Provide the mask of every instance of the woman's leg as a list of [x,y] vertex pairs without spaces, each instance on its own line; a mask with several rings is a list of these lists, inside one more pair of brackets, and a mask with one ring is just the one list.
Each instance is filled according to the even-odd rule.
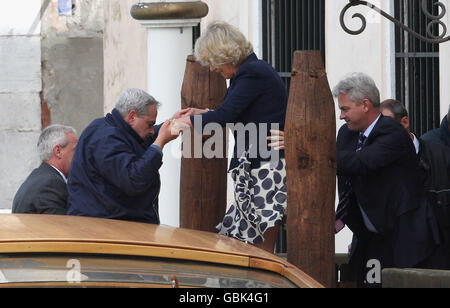
[[255,246],[271,253],[274,253],[275,246],[278,235],[280,228],[280,226],[276,226],[267,230],[264,234],[264,242],[260,244],[256,244]]

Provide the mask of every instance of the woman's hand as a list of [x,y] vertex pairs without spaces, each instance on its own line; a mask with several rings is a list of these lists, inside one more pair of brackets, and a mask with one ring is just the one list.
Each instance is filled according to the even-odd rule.
[[283,150],[285,149],[284,136],[284,131],[274,130],[270,130],[271,134],[272,135],[266,138],[270,141],[272,142],[268,144],[269,147],[273,147],[276,150]]
[[193,108],[185,108],[187,109],[183,109],[175,113],[172,118],[174,119],[178,119],[182,117],[189,116],[191,115],[192,109]]
[[190,112],[189,116],[194,115],[198,115],[206,113],[210,111],[209,109],[202,109],[194,108],[190,108],[191,110],[191,114]]
[[187,108],[185,109],[183,109],[177,112],[173,115],[172,119],[179,119],[183,117],[189,117],[193,115],[198,115],[203,114],[210,111],[209,109],[188,108]]

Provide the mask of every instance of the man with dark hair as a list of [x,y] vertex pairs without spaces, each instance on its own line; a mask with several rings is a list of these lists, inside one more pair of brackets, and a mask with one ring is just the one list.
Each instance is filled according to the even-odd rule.
[[432,142],[417,138],[410,130],[408,113],[405,107],[400,101],[394,100],[387,100],[381,103],[381,111],[384,116],[390,116],[403,126],[410,135],[415,147],[418,156],[423,178],[424,196],[431,206],[430,222],[437,222],[435,233],[436,251],[427,261],[421,264],[422,267],[440,269],[450,269],[450,149],[439,143]]
[[450,147],[450,107],[449,105],[449,110],[447,115],[442,121],[440,128],[435,129],[430,131],[426,133],[421,137],[422,139],[427,141],[431,141],[443,144],[448,147]]

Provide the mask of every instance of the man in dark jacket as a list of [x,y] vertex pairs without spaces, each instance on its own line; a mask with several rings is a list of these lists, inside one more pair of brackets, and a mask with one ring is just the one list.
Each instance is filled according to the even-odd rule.
[[428,132],[421,137],[421,139],[428,141],[430,141],[443,144],[448,147],[450,147],[450,107],[447,115],[443,120],[441,124],[440,128],[435,129]]
[[105,117],[93,121],[84,131],[81,136],[72,162],[71,175],[68,182],[68,215],[86,216],[117,219],[159,224],[158,203],[158,198],[160,187],[160,181],[159,170],[162,165],[163,147],[178,136],[171,133],[171,124],[168,120],[162,125],[155,127],[158,103],[151,95],[139,89],[127,89],[119,96],[114,110]]
[[340,202],[337,211],[336,232],[342,228],[342,223],[346,224],[354,233],[350,254],[350,262],[357,274],[358,286],[381,286],[381,269],[388,267],[414,267],[432,254],[432,236],[425,213],[426,209],[418,200],[420,185],[418,178],[419,167],[413,145],[406,131],[391,118],[382,116],[380,112],[380,95],[374,81],[367,75],[355,72],[343,80],[334,88],[333,95],[338,98],[341,117],[347,123],[340,129],[337,139],[337,160]]
[[396,100],[387,100],[381,103],[381,110],[383,115],[392,117],[403,126],[410,135],[416,149],[422,174],[424,196],[424,200],[430,204],[430,208],[429,219],[434,231],[436,249],[429,259],[419,265],[422,267],[437,269],[450,269],[450,148],[438,143],[417,138],[414,134],[410,132],[408,112],[402,103]]
[[34,169],[21,186],[14,197],[12,211],[14,213],[37,214],[44,214],[65,215],[67,210],[67,180],[73,155],[77,144],[77,140],[76,131],[71,127],[60,125],[51,125],[43,130],[39,138],[37,146],[40,158],[42,162],[38,168]]

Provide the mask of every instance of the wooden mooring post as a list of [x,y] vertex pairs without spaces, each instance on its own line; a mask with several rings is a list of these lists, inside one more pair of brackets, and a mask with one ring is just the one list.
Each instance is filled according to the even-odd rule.
[[336,287],[335,272],[335,202],[336,180],[336,123],[334,103],[323,64],[321,53],[317,51],[296,51],[294,55],[292,75],[285,129],[287,172],[288,208],[287,223],[287,257],[289,261],[327,287]]
[[[222,158],[208,158],[202,153],[204,142],[212,136],[203,136],[193,128],[190,136],[183,135],[183,146],[190,146],[189,150],[183,149],[184,154],[181,160],[180,209],[180,227],[204,231],[217,232],[216,227],[222,220],[226,210],[227,190],[227,166],[225,134],[225,130],[223,130]],[[186,65],[186,69],[181,93],[182,103],[182,108],[216,109],[223,101],[227,88],[225,79],[220,74],[210,71],[208,67],[203,67],[200,63],[196,62],[194,56],[188,56]]]

